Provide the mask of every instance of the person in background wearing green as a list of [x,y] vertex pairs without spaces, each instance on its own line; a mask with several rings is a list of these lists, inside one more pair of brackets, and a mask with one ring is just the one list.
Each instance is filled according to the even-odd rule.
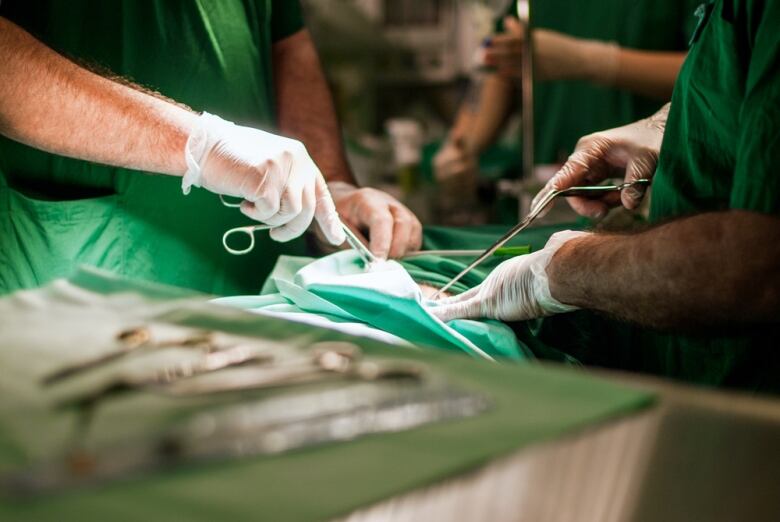
[[[692,46],[677,81],[672,102],[650,119],[582,138],[568,162],[546,187],[547,191],[598,181],[616,171],[625,171],[625,180],[654,179],[650,218],[655,227],[633,234],[567,232],[552,236],[544,250],[503,263],[481,285],[444,303],[433,311],[444,320],[465,317],[488,317],[512,320],[535,318],[583,308],[623,320],[618,322],[590,313],[580,312],[579,332],[565,327],[572,314],[544,322],[548,337],[587,363],[655,373],[701,384],[780,393],[780,352],[776,344],[780,330],[780,33],[780,0],[710,0],[697,11],[700,23],[694,34]],[[635,208],[644,195],[638,189],[600,201],[573,199],[573,208],[587,217],[602,214],[612,205]]]
[[[396,257],[421,246],[421,224],[409,210],[388,195],[375,190],[357,188],[345,159],[333,104],[312,41],[303,24],[300,3],[289,0],[144,0],[117,2],[78,0],[72,2],[7,0],[0,4],[0,231],[0,293],[39,285],[70,273],[79,263],[89,264],[125,275],[220,294],[256,293],[281,251],[301,252],[301,245],[282,249],[266,238],[287,242],[301,235],[314,219],[327,242],[337,246],[345,240],[339,219],[368,235],[371,249],[378,255]],[[257,233],[261,246],[248,256],[234,257],[224,252],[220,240],[226,229],[251,223],[250,218],[276,227],[269,233]],[[215,193],[243,199],[240,210],[224,207]]]
[[[626,124],[648,116],[657,110],[658,100],[668,101],[686,52],[694,20],[693,13],[700,0],[601,0],[597,1],[539,0],[532,3],[535,55],[535,164],[561,164],[580,137],[598,130]],[[494,142],[519,98],[517,87],[521,69],[523,30],[516,18],[508,15],[499,25],[499,33],[489,39],[484,51],[484,64],[492,69],[476,94],[463,103],[447,139],[433,160],[436,179],[445,185],[471,183],[478,174],[478,157]]]

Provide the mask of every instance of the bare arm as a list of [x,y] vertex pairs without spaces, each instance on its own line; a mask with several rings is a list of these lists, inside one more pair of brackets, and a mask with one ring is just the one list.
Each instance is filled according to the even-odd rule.
[[342,181],[354,184],[354,178],[349,168],[345,157],[342,137],[331,94],[316,51],[308,31],[302,30],[274,44],[273,49],[274,78],[276,92],[278,124],[282,133],[300,140],[307,146],[308,151],[319,167],[327,181]]
[[0,16],[0,133],[12,139],[49,152],[116,166],[182,176],[186,169],[183,152],[187,138],[197,118],[189,109],[127,85],[107,79],[82,68],[53,51],[11,22]]
[[[638,94],[669,101],[681,66],[686,56],[685,52],[652,51],[623,48],[612,42],[577,38],[551,30],[541,28],[534,31],[534,57],[537,80],[579,80],[629,91]],[[507,17],[504,21],[506,32],[494,37],[490,48],[486,50],[485,57],[486,63],[496,67],[500,75],[508,78],[519,77],[522,65],[524,29],[514,17]]]
[[357,188],[345,156],[341,131],[329,89],[315,48],[308,31],[302,30],[276,43],[273,47],[274,75],[277,100],[277,112],[280,130],[285,134],[296,138],[303,142],[328,183],[338,212],[342,220],[356,231],[367,234],[371,250],[380,257],[400,257],[407,252],[419,249],[422,241],[422,226],[412,212],[389,195],[371,188]]
[[478,155],[488,148],[496,139],[507,119],[513,102],[512,97],[514,89],[512,81],[495,74],[490,74],[482,86],[472,99],[466,100],[460,110],[450,135],[450,140],[462,142],[469,152]]
[[[619,52],[618,67],[612,86],[635,93],[664,100],[671,99],[675,83],[681,67],[687,55],[683,52],[652,52],[621,48]],[[597,76],[592,78],[593,83],[600,83],[601,79]]]
[[746,211],[727,211],[699,215],[675,221],[636,235],[595,235],[569,241],[558,250],[547,268],[552,296],[560,302],[600,311],[634,322],[653,327],[679,329],[773,322],[780,320],[780,218]]

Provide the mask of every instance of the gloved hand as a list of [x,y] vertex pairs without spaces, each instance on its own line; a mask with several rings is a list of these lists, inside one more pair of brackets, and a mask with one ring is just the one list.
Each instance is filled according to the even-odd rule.
[[[580,139],[573,153],[558,173],[557,172],[532,202],[532,208],[550,192],[580,185],[596,184],[617,174],[622,175],[627,182],[643,179],[651,179],[654,175],[663,138],[669,105],[652,117],[623,127],[595,133]],[[610,207],[621,204],[628,209],[633,209],[639,206],[645,194],[646,187],[638,185],[624,190],[620,193],[610,193],[600,199],[576,198],[567,198],[573,209],[581,215],[596,218],[603,217]]]
[[438,301],[436,306],[429,308],[430,312],[443,321],[465,318],[490,318],[508,321],[526,320],[571,311],[577,308],[559,302],[551,296],[546,269],[553,256],[562,245],[573,239],[590,235],[585,232],[565,231],[552,235],[543,250],[508,260],[499,265],[481,284],[459,295]]
[[191,186],[201,187],[218,194],[243,198],[240,209],[249,218],[276,227],[270,230],[270,237],[277,241],[287,241],[301,235],[315,218],[328,242],[338,246],[346,240],[334,203],[322,175],[301,142],[252,128],[237,125],[205,112],[200,116],[198,128],[191,133],[184,150],[188,169],[182,180],[182,189],[185,195],[189,193]]
[[[575,38],[561,33],[544,29],[534,29],[534,71],[537,79],[544,80],[579,79],[586,80],[597,80],[602,84],[612,84],[617,75],[619,64],[619,47],[613,43]],[[483,53],[485,64],[496,68],[497,73],[507,78],[519,78],[521,74],[523,45],[525,36],[523,26],[516,18],[507,16],[504,20],[504,32],[491,38],[490,45]]]
[[435,179],[441,183],[445,183],[457,180],[466,176],[470,176],[475,175],[477,168],[477,157],[470,151],[469,151],[464,140],[459,138],[448,139],[435,155],[433,161]]
[[387,193],[371,188],[359,188],[341,181],[333,181],[328,184],[340,216],[359,235],[367,231],[369,241],[367,243],[371,251],[380,258],[398,258],[421,247],[422,241],[422,225],[415,215],[406,207]]

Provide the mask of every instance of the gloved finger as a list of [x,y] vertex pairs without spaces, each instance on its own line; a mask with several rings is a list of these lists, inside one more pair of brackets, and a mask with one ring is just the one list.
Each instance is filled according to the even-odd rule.
[[[531,204],[536,205],[552,191],[565,189],[580,185],[586,182],[594,183],[604,179],[604,168],[608,166],[596,147],[592,146],[588,137],[581,139],[575,151],[559,171],[553,177]],[[571,207],[581,215],[595,218],[602,217],[608,209],[603,201],[577,197],[567,198]]]
[[272,229],[269,234],[272,239],[279,242],[285,242],[298,237],[304,233],[310,225],[314,217],[316,202],[315,190],[314,185],[310,184],[306,186],[301,194],[301,208],[299,213],[291,220],[282,226]]
[[[652,160],[645,157],[637,157],[631,159],[626,170],[625,182],[632,182],[650,177],[655,168],[655,164],[651,164]],[[621,201],[624,207],[628,209],[634,209],[638,207],[643,199],[647,189],[646,185],[637,184],[622,191],[621,196]]]
[[288,178],[287,183],[282,190],[277,214],[266,219],[266,223],[275,226],[280,226],[288,223],[301,214],[303,207],[303,195],[307,184],[311,185],[309,174],[299,170],[296,172],[292,172]]
[[267,220],[273,217],[276,213],[269,215],[269,213],[272,208],[267,202],[267,200],[262,200],[266,202],[256,202],[245,200],[241,202],[239,209],[244,215],[251,219],[262,223],[269,224]]
[[457,319],[466,319],[481,318],[482,314],[479,298],[475,296],[470,299],[452,304],[434,307],[429,309],[432,314],[440,320],[444,322],[448,322]]
[[602,198],[598,199],[593,199],[578,197],[569,197],[567,200],[572,209],[579,215],[595,219],[601,219],[606,215],[610,207]]
[[[536,195],[532,201],[531,208],[535,209],[553,192],[581,184],[583,178],[588,169],[587,159],[581,151],[575,151],[557,173],[548,181],[543,189]],[[539,216],[545,215],[549,210],[551,202]]]
[[466,290],[466,291],[447,298],[443,298],[436,301],[437,305],[448,305],[462,302],[476,296],[480,289],[481,285],[479,285]]
[[361,221],[368,225],[369,233],[369,249],[377,256],[386,260],[389,254],[393,239],[394,219],[387,205],[383,204],[376,206],[365,204],[361,206]]
[[609,192],[597,197],[570,197],[566,199],[571,206],[578,214],[595,219],[603,218],[609,210],[621,204],[621,195],[617,192]]
[[415,218],[413,217],[409,211],[401,207],[390,206],[390,212],[393,216],[394,221],[391,245],[388,254],[390,258],[401,258],[410,248]]
[[423,238],[423,229],[422,225],[420,221],[414,214],[409,211],[412,217],[413,221],[412,231],[406,254],[407,253],[418,251],[422,248]]
[[242,203],[241,210],[248,217],[257,221],[264,222],[279,212],[281,201],[282,193],[287,184],[289,173],[289,166],[284,168],[276,162],[268,160],[264,165],[264,174],[262,179],[258,185],[252,192],[253,193],[245,197],[246,201]]
[[613,208],[621,205],[621,192],[610,192],[603,195],[600,199],[608,208]]
[[[557,190],[556,180],[554,176],[537,195],[533,199],[531,205],[531,211],[535,211],[540,204],[549,196],[549,194]],[[546,215],[549,211],[553,203],[549,202],[539,215],[540,217]]]
[[[364,245],[368,245],[369,241],[367,237],[358,229],[354,226],[347,222],[345,223],[355,235]],[[351,246],[347,241],[341,246],[345,249],[351,248]]]
[[265,219],[265,223],[275,227],[279,227],[287,224],[296,219],[301,213],[303,206],[303,189],[296,187],[287,187],[283,192],[280,198],[280,203],[279,212],[269,218]]
[[318,173],[315,177],[315,196],[316,202],[315,207],[314,218],[324,235],[326,240],[333,245],[338,246],[342,244],[346,241],[346,235],[342,228],[342,224],[327,186],[322,175]]

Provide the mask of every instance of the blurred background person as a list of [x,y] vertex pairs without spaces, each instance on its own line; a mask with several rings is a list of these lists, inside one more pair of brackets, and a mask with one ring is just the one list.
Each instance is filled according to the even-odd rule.
[[[539,179],[524,180],[528,191],[532,193],[566,158],[580,137],[601,129],[615,127],[649,116],[657,109],[659,102],[670,100],[676,78],[686,54],[689,38],[696,20],[693,13],[699,0],[622,1],[618,0],[595,1],[540,0],[531,3],[535,75],[534,103],[535,107],[535,162],[537,166],[551,165],[535,169]],[[515,17],[508,15],[498,21],[496,34],[483,41],[478,60],[488,72],[474,83],[470,94],[460,108],[447,138],[434,159],[435,178],[444,189],[442,197],[452,199],[447,206],[454,205],[464,197],[464,187],[476,187],[480,170],[480,157],[495,144],[520,99],[519,85],[524,34],[523,27]],[[516,211],[504,213],[510,219],[515,219]],[[508,13],[514,11],[514,2],[510,2]],[[519,161],[513,170],[519,170]]]

